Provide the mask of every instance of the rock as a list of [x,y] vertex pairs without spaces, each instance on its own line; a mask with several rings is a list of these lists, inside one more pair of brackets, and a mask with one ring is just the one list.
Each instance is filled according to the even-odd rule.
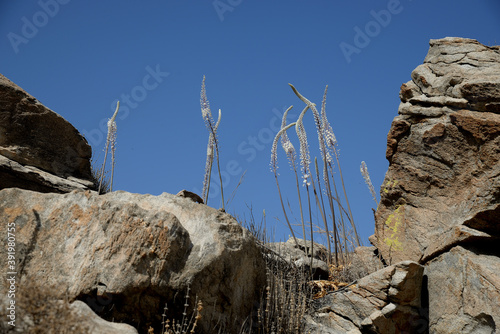
[[378,253],[377,249],[373,246],[369,247],[364,246],[360,246],[355,249],[351,262],[349,270],[351,273],[352,279],[358,279],[384,268],[384,264],[378,256],[377,253]]
[[[6,235],[7,224],[15,224],[18,282],[39,281],[51,286],[57,286],[60,297],[86,302],[101,318],[131,324],[142,333],[151,325],[158,333],[164,305],[168,302],[169,316],[181,316],[186,292],[190,289],[190,304],[194,304],[196,297],[204,303],[202,318],[197,328],[207,334],[218,324],[230,332],[236,332],[258,302],[261,290],[266,285],[266,273],[264,260],[250,233],[241,227],[233,217],[187,199],[165,193],[159,196],[133,194],[121,191],[100,195],[90,191],[75,191],[65,194],[46,194],[12,188],[0,190],[0,221],[5,222],[0,228],[1,234]],[[6,294],[5,280],[0,283],[0,293]],[[0,248],[0,255],[6,258],[6,248]]]
[[426,265],[425,273],[428,278],[429,311],[430,333],[495,333],[500,324],[500,252],[498,248],[498,241],[483,241],[478,244],[465,247],[457,246],[433,259]]
[[88,333],[97,334],[138,334],[137,330],[133,327],[127,324],[121,323],[115,323],[106,321],[96,315],[88,305],[81,301],[77,300],[70,305],[72,311],[75,315],[81,319],[83,325],[88,329]]
[[78,189],[84,190],[93,188],[93,182],[88,180],[79,179],[70,176],[66,178],[60,177],[32,166],[24,166],[4,156],[0,155],[0,175],[1,179],[0,184],[1,188],[11,188],[15,187],[30,190],[41,192],[54,192],[63,193]]
[[175,195],[181,197],[185,198],[188,198],[197,203],[203,204],[203,199],[198,195],[192,192],[186,190],[182,190]]
[[9,160],[2,159],[0,166],[0,189],[16,186],[20,188],[44,191],[66,192],[69,186],[72,190],[76,188],[88,188],[91,183],[91,172],[90,167],[91,149],[87,142],[73,126],[62,117],[44,106],[21,88],[0,74],[0,155]]
[[[50,286],[38,281],[30,281],[23,284],[16,284],[15,298],[5,298],[0,301],[0,314],[2,318],[12,322],[10,324],[5,321],[0,321],[0,333],[68,333],[91,334],[97,333],[134,334],[139,333],[131,326],[126,324],[109,322],[100,318],[93,312],[89,306],[82,302],[77,300],[70,304],[66,299],[59,299],[55,296],[59,287]],[[12,308],[9,300],[15,300],[14,304],[15,318],[11,318],[12,314],[7,315],[6,311],[8,305]]]
[[313,334],[318,333],[385,333],[416,333],[427,328],[427,321],[424,316],[425,312],[422,308],[420,294],[422,284],[424,268],[415,262],[406,261],[382,269],[362,278],[352,285],[343,290],[338,290],[312,302],[311,308],[304,320],[304,332]]
[[[311,271],[310,240],[304,244],[304,239],[297,239],[299,245],[298,247],[293,238],[289,238],[287,242],[266,243],[267,248],[279,256],[272,255],[273,260],[276,260],[284,262],[281,266],[301,269],[308,277]],[[329,268],[327,262],[328,251],[325,246],[317,243],[313,243],[313,252],[312,267],[313,279],[328,279],[329,275]]]
[[500,47],[487,47],[474,40],[459,38],[446,38],[438,40],[431,40],[429,52],[422,65],[418,66],[412,73],[412,81],[401,86],[399,114],[394,120],[389,133],[386,156],[390,163],[381,191],[381,200],[376,215],[376,233],[370,239],[388,263],[410,260],[423,263],[448,250],[455,245],[500,237],[500,155],[500,99]]

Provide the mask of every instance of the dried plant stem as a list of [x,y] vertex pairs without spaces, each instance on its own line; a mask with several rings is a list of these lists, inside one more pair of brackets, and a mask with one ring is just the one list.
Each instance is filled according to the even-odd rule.
[[101,171],[100,172],[100,179],[99,183],[98,194],[102,193],[101,192],[101,187],[103,183],[104,176],[104,172],[106,163],[109,146],[109,142],[107,140],[105,151],[105,155],[104,160]]
[[[331,255],[330,238],[328,226],[326,219],[326,212],[324,204],[319,173],[318,162],[316,156],[315,159],[315,168],[316,172],[319,191],[321,202],[320,209],[322,213],[322,217],[324,222],[325,228],[325,233],[327,238],[328,244],[328,249],[329,255],[327,259],[328,263],[327,264],[329,265],[331,261]],[[335,248],[335,264],[337,267],[338,263],[338,258],[337,245],[336,243],[334,244]],[[333,225],[335,229],[335,220]]]
[[[225,212],[225,205],[223,189],[223,185],[221,173],[219,158],[219,149],[218,140],[217,140],[215,131],[212,127],[212,133],[214,137],[214,143],[216,154],[217,165],[218,169],[218,173],[219,177],[220,185],[222,208]],[[219,111],[219,116],[220,114],[220,109]]]
[[[300,211],[301,224],[303,233],[303,236],[304,244],[306,241],[305,223],[304,219],[303,208],[301,196],[300,191],[300,185],[297,170],[295,166],[296,165],[293,166],[296,182],[297,191],[298,199],[298,203]],[[304,247],[308,247],[305,245],[304,245]]]
[[[311,261],[310,262],[310,275],[312,278],[313,273],[312,272],[313,263],[314,255],[314,242],[313,229],[312,216],[312,212],[310,200],[309,187],[306,182],[306,188],[308,203],[309,216],[310,234],[311,243],[310,250]],[[307,250],[307,245],[306,248]]]
[[357,232],[356,226],[354,222],[349,202],[347,195],[341,168],[338,155],[338,151],[334,148],[334,154],[336,159],[340,177],[342,185],[344,195],[346,202],[352,228],[353,228],[354,234],[356,240],[356,244],[358,247],[361,246],[361,241],[360,243],[359,235]]
[[344,219],[344,215],[342,213],[342,209],[348,216],[347,211],[343,210],[343,209],[337,189],[334,177],[333,176],[333,168],[332,164],[329,164],[329,169],[331,174],[335,197],[331,196],[330,197],[332,207],[334,198],[339,208],[340,216],[340,228],[342,232],[342,236],[344,247],[342,248],[340,244],[340,240],[338,238],[338,234],[337,225],[334,220],[335,232],[334,230],[335,235],[335,239],[338,240],[338,245],[342,258],[344,258],[344,255],[347,251],[347,237],[345,227]]

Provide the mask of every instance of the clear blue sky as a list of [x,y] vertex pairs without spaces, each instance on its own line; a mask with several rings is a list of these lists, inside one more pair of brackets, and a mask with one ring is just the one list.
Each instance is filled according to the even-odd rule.
[[[244,171],[246,175],[234,198],[227,208],[230,213],[248,218],[251,205],[258,221],[265,209],[268,227],[276,227],[276,239],[285,239],[289,233],[284,223],[273,175],[269,167],[271,143],[277,120],[276,113],[293,104],[295,118],[303,106],[287,84],[293,83],[301,93],[320,106],[324,85],[329,84],[327,113],[339,143],[342,169],[354,216],[364,243],[374,230],[372,209],[375,205],[359,171],[360,161],[366,161],[377,193],[389,165],[385,158],[386,138],[392,120],[397,114],[400,84],[410,80],[410,72],[423,61],[428,49],[429,40],[448,36],[474,38],[487,45],[500,44],[500,6],[497,0],[459,1],[391,0],[387,1],[279,0],[271,1],[241,0],[199,1],[190,0],[138,1],[94,1],[42,0],[38,1],[0,1],[0,72],[73,124],[88,140],[98,161],[102,162],[106,120],[111,117],[118,99],[123,105],[117,119],[118,141],[114,189],[158,195],[163,192],[176,193],[182,189],[201,192],[208,135],[201,117],[199,98],[202,76],[206,75],[207,92],[214,114],[222,108],[222,121],[219,128],[221,167],[227,174],[226,198],[230,196]],[[295,186],[282,150],[279,150],[281,179],[285,197],[289,197],[297,217]],[[309,114],[307,126],[311,146],[316,146],[315,131]],[[219,209],[220,201],[217,195],[207,203]]]

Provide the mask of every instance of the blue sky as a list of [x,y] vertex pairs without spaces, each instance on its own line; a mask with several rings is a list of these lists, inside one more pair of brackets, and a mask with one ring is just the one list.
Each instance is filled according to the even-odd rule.
[[[474,38],[486,45],[500,45],[500,5],[497,0],[459,1],[390,0],[379,1],[287,0],[264,1],[234,0],[202,1],[187,0],[149,1],[94,1],[42,0],[38,1],[1,1],[0,6],[0,72],[73,124],[91,144],[98,163],[102,163],[106,133],[105,124],[112,114],[118,99],[122,107],[117,118],[118,132],[114,189],[158,195],[163,192],[176,193],[184,188],[201,194],[208,134],[201,116],[199,100],[202,77],[206,76],[207,93],[214,114],[222,108],[222,120],[218,131],[221,167],[224,173],[226,199],[231,195],[245,170],[246,175],[226,211],[241,217],[250,217],[249,206],[258,221],[265,209],[268,228],[275,228],[275,239],[287,239],[289,232],[283,219],[274,177],[269,168],[271,144],[281,112],[293,104],[290,120],[294,120],[304,106],[287,84],[292,83],[307,98],[320,105],[325,85],[329,85],[327,114],[338,141],[343,175],[355,220],[364,243],[374,230],[372,209],[375,205],[359,171],[361,161],[366,161],[377,193],[389,165],[385,158],[386,138],[392,120],[397,114],[400,84],[410,80],[410,72],[422,62],[427,52],[429,40],[448,36]],[[280,180],[284,196],[289,199],[298,220],[295,184],[282,150],[279,150]],[[306,122],[311,147],[317,146],[314,126],[309,113]],[[221,201],[215,192],[207,204],[219,209]]]

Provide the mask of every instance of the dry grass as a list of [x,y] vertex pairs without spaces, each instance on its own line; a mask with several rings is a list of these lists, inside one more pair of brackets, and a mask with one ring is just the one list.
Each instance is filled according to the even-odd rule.
[[[168,310],[168,305],[166,304],[164,308],[164,312],[162,315],[161,334],[185,334],[196,333],[196,329],[198,322],[202,317],[203,304],[201,300],[196,299],[195,304],[195,309],[188,315],[189,300],[190,296],[188,287],[185,298],[184,310],[181,319],[177,319],[174,317],[170,317]],[[153,334],[155,333],[153,328],[149,326],[148,334]]]
[[[21,333],[44,334],[49,334],[92,333],[83,318],[73,312],[68,301],[62,300],[53,293],[58,288],[50,288],[33,281],[26,284],[19,285],[16,295],[16,327],[9,326],[4,321],[0,322],[0,333]],[[1,313],[1,317],[5,319],[6,315]],[[2,313],[6,310],[2,307]]]
[[93,182],[93,186],[92,190],[98,191],[100,195],[101,194],[109,193],[111,190],[111,182],[109,177],[108,176],[108,172],[103,170],[102,166],[98,168],[95,164],[94,160],[92,160],[91,169],[91,181]]

